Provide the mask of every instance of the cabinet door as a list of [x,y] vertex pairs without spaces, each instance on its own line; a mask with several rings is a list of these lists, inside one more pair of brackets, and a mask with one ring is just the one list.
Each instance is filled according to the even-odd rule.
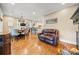
[[8,33],[7,35],[4,35],[3,39],[4,37],[4,42],[3,51],[4,55],[12,54],[11,53],[11,42],[10,35]]
[[11,54],[11,44],[9,43],[4,45],[4,49],[2,50],[4,50],[4,54],[7,55]]
[[10,36],[11,35],[6,34],[8,35],[6,35],[2,38],[4,38],[4,43],[9,42],[11,41]]
[[3,55],[3,37],[4,36],[0,35],[0,55]]
[[0,46],[0,55],[3,55],[3,48],[4,47]]

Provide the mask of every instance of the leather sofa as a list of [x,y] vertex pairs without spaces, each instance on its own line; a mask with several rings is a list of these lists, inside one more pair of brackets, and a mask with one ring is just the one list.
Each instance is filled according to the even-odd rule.
[[38,36],[39,40],[40,40],[51,45],[56,46],[58,45],[59,39],[59,31],[56,29],[45,29],[41,32],[43,33],[38,33]]

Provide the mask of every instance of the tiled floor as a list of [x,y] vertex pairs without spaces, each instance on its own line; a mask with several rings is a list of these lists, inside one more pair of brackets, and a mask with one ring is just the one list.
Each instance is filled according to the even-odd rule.
[[24,40],[24,38],[18,40],[18,41],[14,39],[11,46],[11,51],[12,55],[54,55],[58,54],[59,49],[64,48],[68,49],[68,50],[76,46],[69,44],[61,42],[60,43],[57,47],[53,46],[50,45],[40,41],[40,39],[39,41],[36,35],[33,35],[29,34],[32,36],[26,36]]

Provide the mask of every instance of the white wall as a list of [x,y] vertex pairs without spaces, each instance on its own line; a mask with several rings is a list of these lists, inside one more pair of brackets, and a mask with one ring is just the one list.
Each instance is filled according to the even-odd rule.
[[[3,21],[0,21],[0,34],[3,34]],[[0,7],[0,17],[2,15],[2,11]]]
[[44,19],[57,18],[58,18],[58,23],[54,24],[49,25],[51,24],[46,24],[45,22],[44,27],[45,28],[51,28],[58,29],[60,33],[60,40],[66,42],[74,44],[76,44],[76,32],[75,32],[77,29],[77,25],[73,25],[73,23],[71,19],[70,19],[73,14],[78,6],[71,6],[73,7],[66,8],[55,13],[44,17],[46,18]]
[[0,34],[3,34],[3,22],[0,21]]

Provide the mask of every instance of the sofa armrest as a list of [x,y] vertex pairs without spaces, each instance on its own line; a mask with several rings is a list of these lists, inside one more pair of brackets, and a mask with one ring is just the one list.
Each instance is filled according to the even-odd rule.
[[38,35],[44,34],[42,33],[38,33]]

